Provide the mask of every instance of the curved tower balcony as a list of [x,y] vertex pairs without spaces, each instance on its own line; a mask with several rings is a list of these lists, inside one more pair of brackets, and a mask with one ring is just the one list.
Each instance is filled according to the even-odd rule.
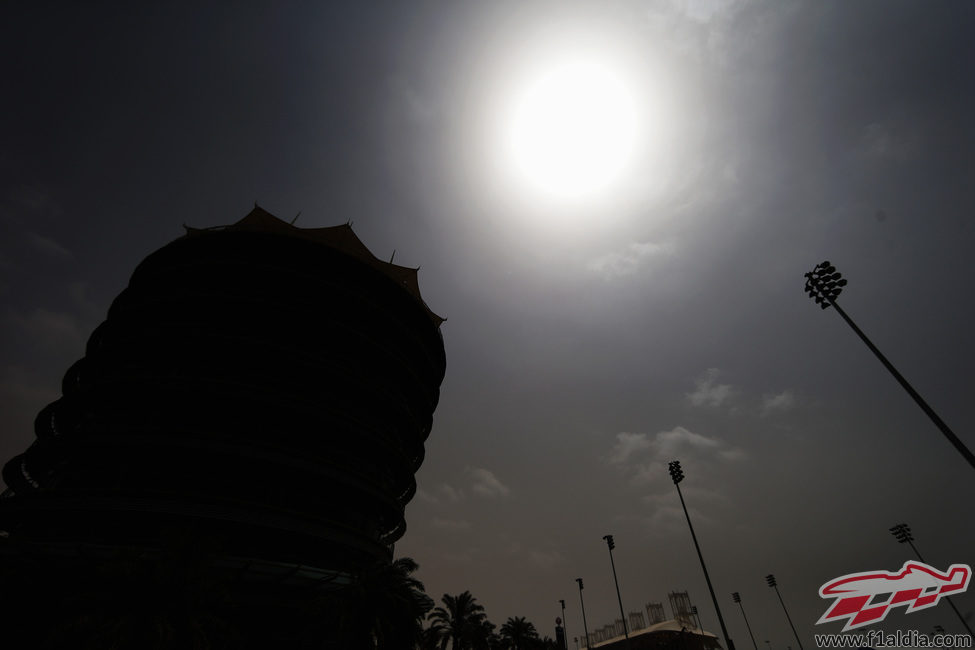
[[391,556],[392,545],[405,531],[404,508],[415,492],[414,474],[422,462],[446,365],[439,318],[421,300],[414,270],[376,260],[347,225],[317,229],[296,229],[257,207],[240,222],[222,228],[194,230],[145,258],[89,340],[85,356],[65,373],[61,398],[43,409],[35,420],[36,442],[2,469],[9,490],[0,503],[0,527],[10,539],[36,548],[70,544],[94,547],[151,547],[169,531],[190,530],[214,540],[229,555],[250,560],[347,570]]

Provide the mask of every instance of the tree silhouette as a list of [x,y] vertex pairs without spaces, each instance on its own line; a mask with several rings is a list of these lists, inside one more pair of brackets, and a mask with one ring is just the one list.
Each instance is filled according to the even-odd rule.
[[449,642],[451,650],[484,650],[489,648],[494,626],[487,619],[484,609],[469,592],[465,591],[457,596],[443,595],[442,600],[443,606],[436,607],[430,615],[431,625],[431,634],[437,639],[440,650],[446,650]]
[[501,635],[510,650],[525,650],[536,645],[539,638],[537,631],[534,625],[523,617],[509,617],[500,629]]
[[423,584],[412,575],[419,566],[412,558],[401,558],[391,563],[379,562],[363,570],[347,585],[320,595],[312,601],[301,604],[299,620],[307,624],[300,637],[307,647],[342,648],[352,650],[413,650],[424,643],[423,619],[433,606],[433,601],[424,592]]
[[423,584],[411,575],[418,569],[418,564],[411,558],[399,558],[391,564],[379,564],[360,578],[359,587],[362,593],[362,607],[371,619],[368,626],[377,649],[390,650],[412,650],[420,642],[423,632],[422,622],[427,614],[433,607],[433,600],[425,594]]

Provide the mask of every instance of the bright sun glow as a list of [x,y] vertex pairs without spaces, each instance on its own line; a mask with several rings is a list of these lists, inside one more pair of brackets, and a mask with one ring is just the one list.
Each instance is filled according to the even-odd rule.
[[519,183],[552,200],[575,200],[591,198],[609,188],[619,179],[633,157],[637,136],[637,109],[633,95],[622,78],[609,66],[593,61],[571,61],[543,69],[529,78],[515,94],[505,126],[504,141],[504,164],[514,175]]

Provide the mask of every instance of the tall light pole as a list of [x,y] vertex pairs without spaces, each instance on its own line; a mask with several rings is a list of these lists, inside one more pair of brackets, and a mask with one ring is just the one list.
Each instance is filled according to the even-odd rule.
[[735,650],[734,644],[728,635],[712,585],[709,576],[686,506],[679,485],[684,477],[679,461],[675,460],[669,463],[669,471],[672,479],[677,489],[690,530],[712,599],[723,635],[726,641],[726,646],[728,650]]
[[691,613],[695,616],[697,620],[698,628],[703,633],[703,628],[697,606],[691,606]]
[[568,636],[567,629],[567,622],[565,614],[565,602],[564,598],[559,600],[561,606],[562,614],[563,638],[563,650],[568,650],[567,643]]
[[612,551],[615,547],[615,543],[612,535],[606,535],[602,537],[606,542],[608,547],[611,563],[618,599],[619,607],[623,624],[624,634],[628,647],[631,647],[628,635],[627,627],[627,623],[622,604],[621,599]]
[[833,306],[837,312],[847,323],[928,416],[963,457],[975,468],[975,456],[907,381],[839,306],[836,301],[847,282],[828,260],[819,264],[811,271],[806,273],[805,291],[823,309]]
[[765,577],[769,587],[774,588],[782,606],[791,627],[800,649],[800,650],[804,649],[787,610],[783,600],[777,588],[777,583],[773,574],[770,574]]
[[[911,533],[910,527],[907,524],[901,523],[890,528],[889,530],[899,543],[908,543],[921,562],[927,564],[913,543],[914,539]],[[952,601],[950,597],[944,597],[958,617],[962,624],[968,632],[970,636],[975,637],[971,629],[961,614]]]
[[588,650],[590,648],[589,637],[585,614],[583,595],[582,593],[584,587],[582,578],[575,578],[576,582],[578,583],[580,598],[581,608],[584,626],[585,639],[585,646]]
[[755,640],[743,608],[743,606],[741,603],[741,598],[739,592],[733,592],[732,596],[734,601],[738,604],[740,608],[748,630],[754,646],[755,650],[758,650],[757,644]]

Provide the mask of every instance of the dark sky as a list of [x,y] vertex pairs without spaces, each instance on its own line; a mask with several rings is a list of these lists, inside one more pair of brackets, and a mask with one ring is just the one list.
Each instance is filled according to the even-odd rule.
[[[829,258],[850,281],[840,303],[970,447],[975,448],[972,296],[975,187],[975,5],[968,2],[615,1],[611,2],[228,3],[201,8],[192,3],[5,4],[0,13],[0,456],[4,461],[30,444],[35,412],[59,395],[61,378],[142,257],[182,234],[182,224],[202,227],[235,222],[255,203],[305,228],[348,222],[378,257],[418,267],[424,298],[446,321],[447,376],[398,555],[414,556],[431,596],[470,590],[497,624],[524,615],[549,636],[564,598],[570,637],[582,632],[574,577],[583,577],[590,628],[610,622],[618,608],[603,535],[612,532],[623,605],[631,611],[687,589],[710,630],[719,627],[666,464],[678,457],[687,477],[682,486],[730,633],[740,648],[751,644],[730,593],[740,591],[756,637],[782,649],[795,642],[765,575],[774,572],[802,640],[840,625],[814,625],[828,604],[817,595],[821,584],[844,573],[897,569],[912,556],[887,533],[893,524],[908,521],[927,560],[938,567],[975,562],[971,504],[975,474],[837,315],[814,306],[802,291],[804,271]],[[579,203],[532,198],[506,182],[495,152],[508,99],[524,72],[591,49],[610,48],[638,96],[643,129],[633,159],[611,192]],[[885,628],[960,631],[958,619],[943,605],[919,614],[891,613]],[[956,598],[962,613],[975,612],[975,594]]]

